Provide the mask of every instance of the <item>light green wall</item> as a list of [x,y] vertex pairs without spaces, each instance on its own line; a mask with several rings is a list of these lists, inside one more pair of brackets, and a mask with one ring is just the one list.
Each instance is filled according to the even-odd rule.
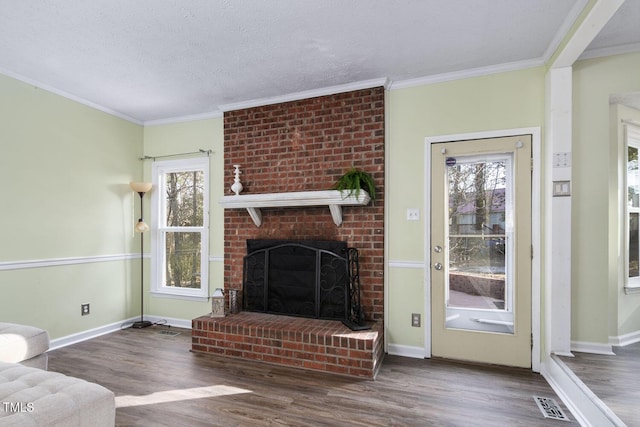
[[[413,268],[390,268],[388,273],[389,293],[387,299],[388,321],[386,333],[386,339],[388,344],[424,348],[424,340],[425,336],[424,325],[425,320],[424,307],[425,303],[424,296],[424,270]],[[421,313],[421,327],[411,327],[411,313]]]
[[[387,111],[389,127],[388,151],[389,155],[387,195],[389,199],[388,224],[389,260],[423,262],[424,221],[406,221],[406,209],[410,207],[424,208],[424,140],[426,136],[513,128],[542,126],[544,114],[544,68],[526,70],[464,80],[389,91],[387,99]],[[224,188],[223,153],[223,122],[221,118],[177,124],[145,127],[145,155],[155,156],[206,149],[214,150],[211,160],[212,183],[211,208],[211,257],[223,257],[222,211],[217,202]],[[388,337],[390,343],[409,346],[424,347],[424,329],[410,327],[410,313],[416,312],[424,315],[424,273],[422,269],[391,268],[389,272]],[[155,297],[151,297],[146,312],[154,315],[188,319],[204,314],[210,310],[208,304]],[[211,289],[223,283],[222,261],[211,261],[210,266]],[[150,160],[145,166],[145,177],[150,178]],[[229,184],[231,171],[227,171]]]
[[[573,80],[573,99],[572,212],[572,341],[608,344],[610,335],[618,334],[615,296],[621,280],[618,270],[619,254],[619,207],[617,203],[618,179],[616,165],[617,141],[611,137],[609,99],[610,94],[640,91],[640,53],[579,61],[574,65]],[[625,330],[639,330],[639,325],[627,325]]]
[[[202,120],[145,127],[144,134],[144,154],[148,156],[159,156],[193,152],[200,150],[213,150],[210,156],[210,209],[209,284],[210,292],[219,287],[223,289],[223,268],[224,244],[223,211],[218,202],[223,195],[225,174],[223,169],[224,159],[223,117]],[[189,301],[173,298],[150,296],[144,312],[152,315],[187,320],[203,315],[211,311],[209,303]],[[151,180],[151,160],[145,160],[144,165],[144,173],[147,180]],[[232,171],[226,171],[227,181],[230,185],[233,181]],[[150,284],[146,283],[147,291]]]
[[[132,196],[127,183],[138,176],[140,166],[136,160],[142,153],[142,127],[0,74],[0,178],[4,203],[1,210],[2,234],[0,250],[0,320],[38,325],[48,330],[53,339],[116,322],[135,314],[136,298],[131,292],[131,278],[137,268],[123,255],[132,252],[134,237],[132,231]],[[68,264],[34,268],[15,268],[27,261],[39,260],[51,263],[62,258],[74,258]],[[116,260],[84,263],[88,257],[115,256]],[[80,303],[91,303],[91,315],[80,317]]]
[[[424,180],[425,168],[424,159],[425,137],[433,136],[529,127],[542,127],[544,122],[545,69],[537,68],[402,89],[390,90],[387,100],[389,135],[387,146],[389,163],[387,167],[388,231],[388,257],[390,261],[424,261],[424,211],[425,195]],[[391,267],[389,271],[388,290],[388,344],[424,347],[424,329],[410,327],[410,313],[416,310],[424,316],[424,270],[399,267]],[[421,222],[406,221],[406,208],[421,208]]]
[[[137,254],[139,239],[131,230],[137,211],[137,197],[129,190],[128,181],[150,178],[151,161],[137,160],[142,155],[158,156],[211,148],[211,215],[210,288],[222,286],[223,268],[223,212],[217,202],[232,171],[223,171],[223,119],[216,118],[176,124],[139,126],[15,80],[0,75],[0,145],[0,171],[6,203],[1,215],[4,226],[0,257],[0,320],[35,324],[49,330],[53,339],[137,316],[139,308],[139,260],[125,260],[124,254]],[[388,260],[392,262],[388,275],[388,343],[416,347],[424,347],[424,329],[410,327],[410,312],[424,313],[424,270],[402,267],[402,262],[421,263],[424,259],[424,143],[427,136],[527,127],[544,127],[544,68],[532,69],[393,90],[387,93],[388,137],[387,193],[388,207]],[[611,221],[616,210],[607,202],[617,185],[612,167],[612,149],[609,134],[608,94],[640,90],[640,53],[578,62],[574,68],[573,214],[572,321],[573,341],[606,342],[609,334],[638,331],[638,312],[630,298],[619,295],[617,268],[603,266],[603,259],[614,263],[618,256],[610,231],[620,224]],[[207,303],[152,297],[146,299],[146,314],[187,320],[210,311]],[[115,255],[115,260],[16,269],[10,266],[32,260],[82,259]],[[421,208],[422,221],[406,222],[406,208]],[[620,297],[612,306],[620,308],[608,318],[606,302],[612,294]],[[79,305],[89,301],[92,315],[80,317]]]

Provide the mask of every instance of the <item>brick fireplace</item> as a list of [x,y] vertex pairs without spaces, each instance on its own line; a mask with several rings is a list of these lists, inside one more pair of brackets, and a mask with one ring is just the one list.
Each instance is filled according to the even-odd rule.
[[[243,258],[247,253],[247,239],[329,240],[343,241],[359,250],[361,293],[361,302],[366,318],[373,326],[370,331],[354,332],[335,321],[304,319],[308,327],[301,331],[299,326],[302,319],[285,317],[275,320],[266,314],[252,313],[248,321],[246,312],[219,319],[204,316],[194,320],[193,350],[254,359],[358,376],[373,377],[382,357],[384,293],[383,289],[385,152],[384,87],[377,87],[296,101],[224,112],[224,137],[225,195],[232,194],[229,188],[233,182],[233,164],[241,165],[243,194],[282,193],[330,189],[340,176],[352,167],[371,173],[377,187],[375,198],[366,206],[345,206],[342,213],[343,223],[337,227],[327,207],[295,207],[262,209],[262,225],[258,228],[244,209],[224,209],[224,288],[242,290],[243,276]],[[297,352],[295,357],[274,357],[284,341]],[[276,346],[264,353],[254,351],[253,345],[265,339]],[[362,365],[370,368],[368,372],[358,370],[340,369],[341,363]],[[327,354],[339,353],[343,358],[327,364]],[[364,357],[365,362],[349,362],[349,353]],[[302,342],[290,341],[288,337],[301,336]],[[271,335],[287,336],[287,340],[275,339]],[[318,330],[316,336],[308,335],[309,330]],[[267,337],[255,336],[258,329]],[[318,342],[329,344],[319,350]],[[358,353],[370,349],[369,356]],[[262,320],[265,327],[255,326]]]

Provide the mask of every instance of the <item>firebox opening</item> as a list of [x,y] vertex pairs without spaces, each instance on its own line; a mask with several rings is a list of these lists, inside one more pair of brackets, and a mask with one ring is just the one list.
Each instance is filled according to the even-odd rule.
[[346,242],[334,241],[310,241],[249,239],[247,243],[247,254],[244,258],[243,297],[245,311],[250,311],[333,320],[347,320],[350,308],[350,293],[349,266]]

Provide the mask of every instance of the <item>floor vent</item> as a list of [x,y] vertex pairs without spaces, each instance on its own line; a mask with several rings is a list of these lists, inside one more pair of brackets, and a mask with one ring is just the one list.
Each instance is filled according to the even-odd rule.
[[169,336],[175,336],[180,335],[180,332],[176,332],[167,330],[161,330],[157,332],[159,334]]
[[557,403],[553,398],[534,396],[534,398],[540,410],[543,414],[545,418],[557,420],[570,421],[568,417],[564,413]]

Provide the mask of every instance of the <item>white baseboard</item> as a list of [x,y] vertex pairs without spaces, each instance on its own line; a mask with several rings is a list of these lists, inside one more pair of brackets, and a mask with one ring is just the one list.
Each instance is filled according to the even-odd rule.
[[166,325],[179,328],[190,329],[192,328],[192,320],[179,319],[175,318],[162,317],[149,315],[145,315],[144,319],[160,325]]
[[571,341],[571,351],[587,353],[599,354],[606,355],[615,355],[612,348],[612,344],[606,344],[586,342]]
[[[50,350],[53,350],[94,338],[114,332],[123,329],[130,327],[132,323],[138,321],[140,317],[136,316],[128,319],[77,333],[51,340],[50,346]],[[178,328],[191,329],[191,320],[179,319],[145,315],[144,319],[160,325],[164,324]]]
[[621,427],[625,425],[566,365],[558,357],[552,356],[546,359],[542,365],[541,373],[581,426],[608,427]]
[[128,319],[120,322],[117,322],[92,329],[87,330],[51,340],[50,346],[50,350],[53,350],[94,338],[122,329],[124,324],[133,322],[136,319]]
[[609,343],[614,346],[624,346],[640,342],[640,331],[636,331],[631,333],[619,336],[609,337]]
[[404,345],[394,344],[388,344],[387,353],[393,355],[415,358],[419,358],[424,359],[425,357],[425,349],[421,347],[408,346]]

